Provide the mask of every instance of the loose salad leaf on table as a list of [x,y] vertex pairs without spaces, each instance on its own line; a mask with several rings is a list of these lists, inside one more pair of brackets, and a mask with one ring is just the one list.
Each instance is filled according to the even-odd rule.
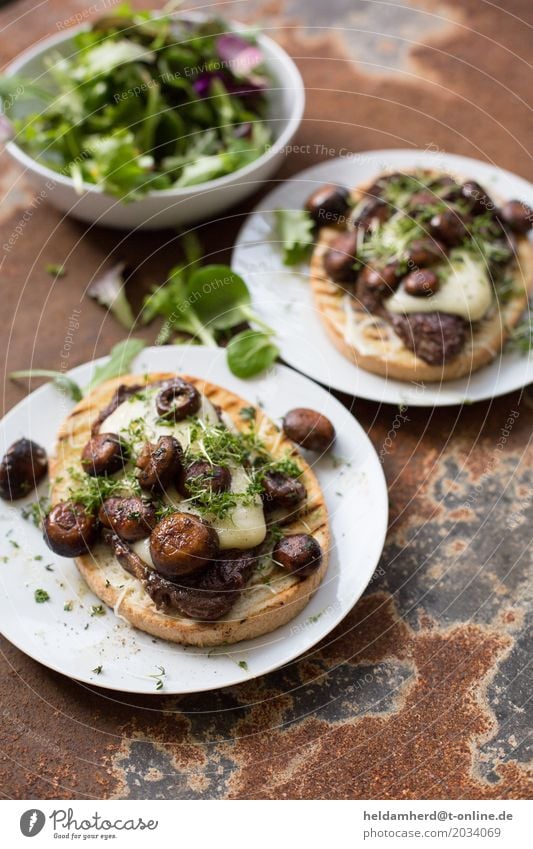
[[285,265],[292,266],[304,261],[309,256],[311,248],[314,242],[314,224],[312,218],[306,210],[302,209],[291,210],[287,209],[280,209],[275,211],[275,218],[276,234],[283,248],[283,261]]
[[87,392],[107,380],[126,374],[129,370],[132,362],[145,346],[145,342],[140,339],[131,337],[116,344],[111,350],[108,358],[102,365],[96,366],[92,379],[84,390],[72,379],[62,372],[46,369],[33,369],[11,372],[8,378],[15,380],[24,378],[49,377],[57,388],[61,392],[76,402],[80,401]]
[[[279,354],[279,350],[273,341],[274,331],[252,310],[250,293],[244,280],[228,266],[217,264],[199,266],[195,263],[191,265],[180,265],[173,268],[165,285],[155,289],[145,300],[142,321],[147,324],[160,314],[165,320],[157,339],[159,345],[173,339],[178,334],[186,334],[194,340],[209,345],[219,344],[228,333],[234,333],[241,325],[247,325],[243,330],[230,338],[227,345],[227,360],[230,370],[237,376],[246,378],[258,374],[271,366]],[[256,325],[259,330],[249,326]]]
[[55,48],[46,55],[47,70],[37,92],[43,104],[39,110],[21,117],[14,105],[28,94],[35,100],[36,86],[19,78],[1,77],[0,88],[6,113],[12,120],[15,142],[42,164],[73,178],[80,191],[84,182],[95,184],[126,202],[150,191],[195,185],[233,172],[263,155],[272,138],[267,122],[268,112],[267,91],[273,83],[264,65],[264,56],[253,35],[232,32],[225,21],[213,18],[200,21],[168,15],[156,17],[150,12],[134,12],[124,5],[73,37],[74,49],[64,56]]

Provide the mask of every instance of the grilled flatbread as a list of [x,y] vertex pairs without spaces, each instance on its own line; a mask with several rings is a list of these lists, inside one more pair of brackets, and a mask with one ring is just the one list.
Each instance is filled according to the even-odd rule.
[[[443,365],[431,365],[407,348],[388,322],[359,307],[356,300],[329,277],[324,266],[324,256],[340,230],[335,227],[322,228],[312,257],[310,274],[313,299],[323,324],[332,342],[341,353],[359,367],[376,374],[394,379],[410,381],[448,381],[471,374],[492,361],[502,349],[511,329],[517,325],[528,304],[528,295],[533,289],[533,246],[526,237],[518,237],[516,263],[509,269],[509,276],[514,279],[513,294],[503,302],[495,299],[492,307],[483,318],[470,326],[462,351]],[[353,190],[352,195],[355,204],[365,197],[366,185]]]
[[[311,576],[303,578],[286,572],[271,562],[255,571],[228,615],[217,621],[200,621],[182,616],[175,611],[165,612],[158,609],[140,582],[124,569],[104,542],[98,542],[89,553],[76,558],[77,566],[92,591],[119,616],[138,628],[153,635],[173,642],[199,646],[215,646],[252,638],[268,633],[291,620],[304,608],[324,577],[328,566],[329,534],[327,510],[322,492],[315,476],[292,442],[286,438],[261,410],[256,409],[255,429],[272,458],[279,459],[290,456],[302,470],[300,479],[307,490],[307,498],[301,510],[281,524],[284,535],[303,533],[311,534],[321,546],[323,554],[320,566]],[[55,456],[51,463],[51,499],[54,504],[69,497],[69,489],[72,485],[72,470],[80,470],[81,451],[91,436],[91,429],[100,412],[105,409],[121,385],[141,387],[173,378],[174,374],[157,373],[143,376],[130,375],[109,381],[95,389],[74,408],[60,429]],[[250,425],[240,417],[240,410],[250,407],[247,402],[225,389],[195,377],[179,375],[192,384],[239,430],[243,431]]]

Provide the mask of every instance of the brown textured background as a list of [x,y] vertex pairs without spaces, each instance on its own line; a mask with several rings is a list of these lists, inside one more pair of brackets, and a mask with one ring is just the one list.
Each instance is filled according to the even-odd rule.
[[[235,688],[201,696],[139,698],[92,690],[44,669],[3,640],[0,670],[2,741],[0,787],[7,798],[196,798],[200,797],[333,798],[517,798],[532,795],[528,761],[528,604],[531,527],[531,401],[524,392],[460,409],[412,410],[383,462],[390,489],[391,523],[385,552],[364,598],[318,651],[276,673]],[[284,177],[328,156],[314,146],[354,151],[387,147],[432,147],[489,160],[531,179],[531,2],[510,0],[501,5],[480,0],[415,0],[401,4],[371,0],[243,0],[217,4],[226,16],[256,21],[292,52],[303,74],[308,94],[306,116],[295,142],[311,146],[311,153],[288,157],[280,174]],[[33,209],[31,189],[4,155],[1,174],[0,245],[30,208],[22,237],[0,266],[2,301],[0,324],[7,371],[30,365],[57,367],[65,327],[73,307],[83,310],[71,355],[73,365],[107,352],[122,333],[84,294],[88,281],[112,256],[123,256],[139,268],[129,287],[134,301],[178,259],[175,235],[170,232],[141,236],[93,229],[62,217],[44,203]],[[71,16],[98,4],[73,0],[36,4],[23,0],[0,10],[2,65],[39,38],[60,30]],[[206,225],[199,230],[206,250],[226,262],[241,219],[259,195],[224,225]],[[354,410],[380,452],[397,410],[356,400]],[[54,283],[44,270],[46,262],[66,263],[69,276]],[[8,410],[25,392],[4,380],[3,407]],[[503,447],[500,434],[512,410],[519,414]]]

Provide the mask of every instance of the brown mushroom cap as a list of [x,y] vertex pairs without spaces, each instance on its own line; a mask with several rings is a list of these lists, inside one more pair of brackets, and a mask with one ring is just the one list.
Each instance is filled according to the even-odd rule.
[[46,451],[36,443],[26,438],[21,438],[12,444],[5,453],[0,463],[0,496],[7,500],[15,500],[28,494],[46,474],[48,467]]
[[83,505],[65,500],[54,506],[46,517],[43,524],[43,536],[49,548],[57,554],[67,557],[75,557],[86,553],[97,538],[98,527],[95,517],[85,509]]
[[167,516],[155,527],[150,536],[150,551],[153,562],[157,570],[167,577],[174,578],[200,571],[206,566],[208,562],[216,558],[219,552],[219,540],[215,529],[193,514],[182,512],[176,512]]
[[106,474],[112,474],[123,468],[127,458],[127,450],[117,434],[113,433],[99,433],[91,438],[82,451],[81,460],[81,464],[84,471],[91,476],[98,476]]
[[319,227],[330,225],[337,222],[346,215],[349,205],[350,192],[345,188],[334,184],[325,184],[316,189],[308,198],[305,204],[305,208]]
[[274,561],[284,569],[303,577],[307,577],[319,568],[322,561],[322,551],[320,545],[314,537],[308,534],[297,534],[286,536],[279,540],[274,547],[272,556]]
[[99,520],[103,526],[114,531],[118,536],[127,541],[136,541],[148,537],[157,522],[156,514],[154,506],[137,497],[112,497],[105,500],[100,508],[98,516]]
[[306,408],[295,408],[287,413],[283,420],[283,430],[290,439],[303,447],[310,450],[323,452],[329,449],[335,440],[335,430],[330,420],[322,414],[314,410]]
[[519,235],[524,235],[533,227],[533,210],[524,202],[517,200],[511,200],[504,204],[500,212],[500,216],[507,226],[514,232]]
[[427,297],[436,293],[439,288],[439,278],[431,269],[421,269],[413,271],[404,278],[403,284],[406,293],[415,297]]
[[206,490],[216,493],[224,492],[230,490],[232,477],[230,471],[227,467],[210,463],[206,460],[196,460],[189,465],[179,477],[178,484],[178,489],[180,493],[188,497],[192,495],[195,485],[200,485]]
[[355,268],[357,244],[357,232],[354,230],[342,232],[332,240],[327,251],[324,256],[324,267],[329,277],[336,282],[341,283],[347,283],[354,282],[357,276],[357,272]]
[[146,490],[151,491],[164,489],[174,480],[181,470],[183,453],[179,441],[172,436],[160,436],[156,444],[146,443],[143,448],[137,460],[138,480],[141,487]]
[[160,416],[175,422],[182,420],[197,413],[201,405],[201,396],[197,389],[191,384],[180,378],[175,378],[167,383],[159,392],[156,397],[156,409]]
[[302,482],[282,472],[274,471],[270,471],[265,474],[262,482],[263,490],[262,496],[265,509],[271,510],[279,508],[286,509],[293,509],[297,507],[305,500],[306,494],[306,489]]

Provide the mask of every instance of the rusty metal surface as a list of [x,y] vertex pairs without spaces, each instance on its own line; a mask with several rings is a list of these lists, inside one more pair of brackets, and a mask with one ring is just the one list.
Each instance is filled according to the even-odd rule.
[[[196,798],[200,797],[329,798],[518,798],[531,795],[528,750],[528,620],[531,562],[531,402],[526,394],[519,393],[462,409],[406,410],[400,428],[395,428],[396,409],[347,398],[381,456],[390,488],[391,520],[385,552],[365,596],[347,618],[316,651],[269,676],[224,691],[196,696],[140,698],[91,690],[44,669],[3,640],[0,669],[2,741],[0,776],[3,795],[15,798]],[[280,176],[285,176],[339,151],[398,146],[431,146],[492,161],[531,179],[532,171],[528,147],[532,129],[526,61],[530,58],[531,5],[525,0],[510,0],[503,11],[493,4],[455,0],[405,3],[334,0],[326,6],[321,0],[223,3],[224,15],[255,20],[292,50],[309,88],[306,118],[297,137],[305,152],[287,158]],[[135,300],[177,260],[176,238],[171,232],[140,236],[93,229],[62,217],[45,203],[35,204],[29,184],[3,157],[1,174],[0,245],[24,222],[14,249],[3,253],[1,330],[7,370],[35,365],[57,367],[71,310],[82,310],[70,353],[72,365],[107,352],[122,334],[84,295],[88,280],[113,253],[139,267],[129,292]],[[0,10],[2,64],[40,37],[94,14],[82,0],[35,5],[25,0]],[[199,234],[214,259],[227,260],[238,225],[257,197],[223,224],[202,226]],[[43,269],[48,261],[68,264],[68,277],[54,282]],[[3,407],[8,410],[24,393],[3,380]]]

